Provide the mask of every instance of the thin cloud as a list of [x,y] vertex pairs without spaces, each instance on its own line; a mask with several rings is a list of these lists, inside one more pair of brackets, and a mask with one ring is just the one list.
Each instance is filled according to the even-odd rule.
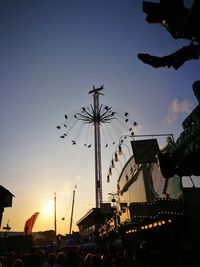
[[189,113],[191,109],[191,105],[189,101],[187,100],[179,101],[176,99],[172,101],[169,107],[168,112],[166,119],[167,123],[170,124],[176,121],[177,120],[180,113]]

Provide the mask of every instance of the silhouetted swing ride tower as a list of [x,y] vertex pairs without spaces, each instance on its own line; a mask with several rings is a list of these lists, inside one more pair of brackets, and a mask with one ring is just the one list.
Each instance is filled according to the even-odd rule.
[[90,91],[89,94],[93,94],[93,104],[94,112],[93,116],[94,130],[95,153],[95,180],[96,198],[96,207],[99,208],[102,201],[102,179],[101,160],[101,147],[100,128],[100,123],[102,122],[99,109],[99,95],[103,93],[100,93],[100,92],[103,88],[103,86],[97,89],[94,87],[93,86],[93,90]]
[[[102,84],[102,86],[96,89],[93,85],[93,89],[88,93],[93,95],[93,105],[86,107],[82,107],[80,111],[76,112],[72,117],[76,119],[74,123],[68,125],[66,120],[62,125],[68,129],[64,134],[59,137],[62,138],[66,138],[71,130],[75,125],[78,121],[82,121],[84,125],[85,124],[91,124],[94,128],[94,138],[95,160],[95,188],[96,208],[100,208],[102,201],[102,177],[101,154],[101,141],[100,130],[101,126],[114,120],[120,124],[120,126],[123,126],[123,131],[128,127],[130,127],[130,123],[129,126],[126,123],[130,120],[126,117],[130,114],[126,111],[123,116],[117,113],[119,112],[114,112],[111,107],[99,104],[99,95],[103,95],[101,91],[105,88]],[[134,122],[129,130],[133,136],[134,134],[132,126],[136,126],[138,123]],[[76,140],[72,140],[72,145],[76,145]],[[65,115],[65,119],[68,120],[70,116]],[[61,130],[61,125],[58,125],[57,128]],[[83,144],[89,148],[91,145]],[[119,130],[118,126],[116,130]]]

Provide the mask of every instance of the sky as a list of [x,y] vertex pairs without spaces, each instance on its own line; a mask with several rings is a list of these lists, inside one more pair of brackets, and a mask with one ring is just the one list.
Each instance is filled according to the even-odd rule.
[[[77,135],[77,130],[72,129],[70,138],[62,139],[56,126],[65,120],[64,115],[93,103],[92,95],[88,94],[93,85],[98,87],[104,84],[104,90],[99,102],[129,113],[132,119],[138,123],[136,133],[152,135],[167,133],[172,133],[176,141],[182,130],[182,122],[198,104],[192,90],[192,83],[199,79],[200,62],[192,60],[187,62],[177,70],[170,68],[162,68],[156,69],[141,62],[137,57],[138,52],[161,56],[167,55],[190,43],[185,40],[174,40],[166,29],[157,24],[147,24],[142,9],[142,1],[138,0],[12,0],[0,0],[0,125],[0,183],[14,195],[12,208],[6,208],[3,215],[2,227],[6,225],[8,221],[13,231],[23,231],[25,222],[34,212],[40,212],[34,227],[32,231],[41,231],[54,229],[53,200],[55,191],[57,196],[57,225],[58,233],[65,234],[69,232],[73,190],[77,184],[75,199],[73,225],[73,230],[77,231],[76,222],[88,211],[95,206],[94,165],[94,149],[89,150],[80,145],[72,146],[71,139]],[[116,192],[117,175],[113,175],[112,181],[108,184],[106,180],[109,163],[116,148],[103,149],[105,142],[102,137],[102,163],[103,201],[110,201],[108,192]],[[195,185],[199,185],[199,178],[194,177]],[[184,4],[191,6],[191,1],[187,0]],[[80,137],[80,142],[85,138],[83,133]],[[185,183],[190,186],[188,179],[184,178]],[[65,220],[60,219],[65,216]]]

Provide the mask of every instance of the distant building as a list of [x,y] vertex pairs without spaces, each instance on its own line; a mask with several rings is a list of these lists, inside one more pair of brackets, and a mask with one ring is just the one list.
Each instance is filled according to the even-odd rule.
[[2,218],[4,210],[4,208],[8,207],[12,207],[12,199],[14,195],[5,188],[4,187],[0,185],[0,228],[1,226]]
[[78,228],[83,241],[94,240],[99,235],[99,231],[101,228],[101,227],[105,222],[110,220],[111,221],[113,217],[113,212],[110,203],[101,203],[101,207],[99,208],[94,208],[87,212],[77,223]]

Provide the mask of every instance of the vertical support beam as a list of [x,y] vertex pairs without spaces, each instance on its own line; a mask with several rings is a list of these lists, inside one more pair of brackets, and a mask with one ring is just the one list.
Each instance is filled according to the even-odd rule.
[[55,235],[57,235],[57,225],[56,212],[56,191],[54,194],[54,221],[55,231]]
[[75,197],[75,193],[76,185],[75,188],[73,191],[72,207],[71,213],[70,226],[69,230],[69,234],[71,234],[72,227],[73,217],[74,205]]
[[0,230],[1,228],[1,224],[4,210],[4,207],[0,207]]
[[150,182],[148,173],[147,166],[146,164],[142,164],[142,170],[144,182],[146,196],[147,202],[151,202],[155,199],[154,198]]
[[96,207],[99,208],[102,201],[102,180],[101,161],[101,149],[100,130],[100,123],[99,104],[99,92],[95,90],[94,90],[93,94],[94,106],[94,132],[95,150],[95,180],[96,198]]

